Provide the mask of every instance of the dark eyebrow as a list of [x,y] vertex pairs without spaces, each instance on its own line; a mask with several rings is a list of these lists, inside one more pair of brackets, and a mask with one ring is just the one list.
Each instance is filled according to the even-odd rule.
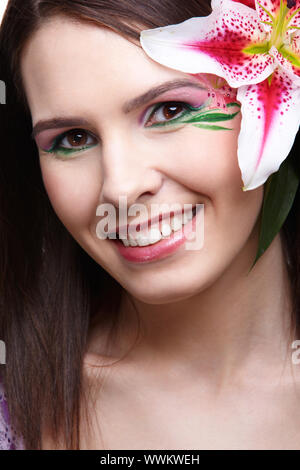
[[90,126],[90,122],[87,120],[79,117],[61,118],[56,117],[58,118],[54,118],[47,120],[42,120],[37,122],[37,123],[33,128],[33,130],[31,136],[33,139],[38,134],[43,131],[49,129],[53,129],[67,127],[76,126],[76,127],[80,125],[85,126]]
[[[154,99],[158,96],[168,91],[182,87],[192,87],[200,89],[205,89],[205,87],[199,83],[192,81],[189,79],[177,79],[165,82],[149,90],[145,93],[125,103],[121,110],[126,114],[133,110]],[[33,128],[31,136],[33,138],[42,131],[49,129],[77,126],[81,125],[84,126],[91,126],[88,120],[76,116],[67,118],[58,117],[47,120],[38,121]]]
[[199,83],[192,81],[189,79],[175,79],[156,86],[140,96],[133,99],[124,104],[122,111],[126,114],[148,102],[154,99],[158,96],[166,92],[167,91],[183,87],[192,87],[200,89],[205,89],[205,87]]

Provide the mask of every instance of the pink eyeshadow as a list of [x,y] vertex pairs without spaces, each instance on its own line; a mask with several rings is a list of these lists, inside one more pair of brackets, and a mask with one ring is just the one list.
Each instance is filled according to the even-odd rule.
[[38,146],[42,149],[46,151],[50,150],[56,137],[68,130],[70,130],[73,128],[67,127],[65,128],[55,129],[51,129],[43,131],[36,136],[35,140]]
[[192,106],[196,108],[202,106],[208,98],[208,90],[204,89],[190,88],[184,87],[173,90],[168,91],[162,94],[150,105],[147,108],[142,114],[139,120],[139,123],[142,124],[144,120],[144,118],[150,107],[152,107],[156,104],[166,101],[186,101]]

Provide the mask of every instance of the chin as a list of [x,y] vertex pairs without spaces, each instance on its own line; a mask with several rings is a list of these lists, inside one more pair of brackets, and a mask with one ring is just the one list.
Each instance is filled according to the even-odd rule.
[[195,273],[190,276],[178,276],[174,270],[174,276],[167,276],[163,273],[161,278],[157,272],[152,279],[148,279],[144,281],[140,280],[135,286],[134,283],[123,285],[124,289],[132,296],[136,299],[144,303],[154,305],[162,304],[167,304],[180,301],[195,296],[213,284],[218,277],[218,275],[208,275],[208,273],[203,271]]

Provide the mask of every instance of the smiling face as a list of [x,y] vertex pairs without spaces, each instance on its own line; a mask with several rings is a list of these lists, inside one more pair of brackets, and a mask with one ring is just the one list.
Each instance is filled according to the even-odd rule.
[[[257,237],[257,220],[262,203],[263,187],[244,193],[237,158],[237,142],[240,126],[240,113],[233,92],[220,88],[213,91],[207,77],[193,76],[166,68],[148,58],[138,44],[133,44],[110,30],[86,24],[76,24],[64,17],[55,17],[48,21],[31,37],[22,54],[21,69],[26,94],[31,112],[35,138],[39,150],[41,170],[45,187],[54,210],[66,228],[89,255],[106,270],[133,296],[147,303],[165,303],[182,299],[197,293],[212,284],[232,265],[240,263],[242,273],[247,272],[255,258]],[[115,240],[100,239],[95,231],[101,217],[96,212],[99,205],[108,203],[118,207],[120,195],[127,197],[127,208],[134,204],[143,204],[149,214],[128,217],[127,223],[143,221],[153,216],[152,205],[189,205],[204,204],[204,246],[197,250],[187,250],[184,242],[177,249],[143,262],[131,261],[121,253]],[[196,115],[201,117],[197,124],[181,122]],[[228,118],[222,120],[217,116],[212,123],[212,116],[227,112]],[[151,250],[165,240],[152,245]],[[131,251],[148,249],[135,247]]]

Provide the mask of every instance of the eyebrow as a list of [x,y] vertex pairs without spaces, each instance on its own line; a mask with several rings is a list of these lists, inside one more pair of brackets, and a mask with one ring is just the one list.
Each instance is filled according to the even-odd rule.
[[[199,83],[184,78],[182,79],[177,79],[165,82],[152,88],[145,93],[125,103],[122,108],[122,111],[125,115],[154,99],[167,91],[168,91],[183,87],[191,87],[201,89],[205,89],[205,87]],[[69,118],[57,117],[51,119],[38,121],[33,128],[31,136],[33,138],[41,132],[48,129],[52,129],[82,125],[83,126],[89,126],[90,122],[83,118],[74,116]]]
[[192,87],[200,89],[205,89],[205,87],[199,83],[192,81],[189,79],[176,79],[164,83],[157,86],[151,89],[137,98],[135,98],[124,104],[122,111],[126,114],[146,103],[154,99],[160,95],[168,91],[183,87]]

